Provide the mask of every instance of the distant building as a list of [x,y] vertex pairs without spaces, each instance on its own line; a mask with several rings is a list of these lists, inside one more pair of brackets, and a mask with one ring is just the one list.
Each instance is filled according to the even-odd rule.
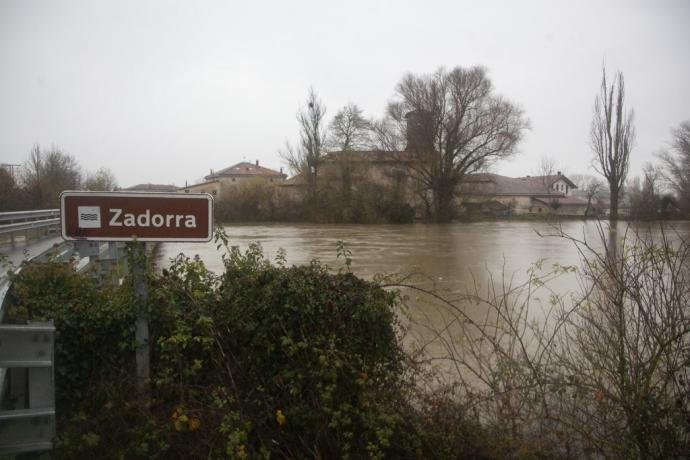
[[247,162],[241,162],[216,172],[212,170],[209,175],[205,176],[203,182],[178,188],[178,190],[187,193],[209,193],[215,197],[221,197],[222,192],[243,183],[251,181],[258,181],[278,185],[284,182],[287,177],[281,170],[277,171],[260,166],[258,159],[254,164]]
[[148,183],[143,184],[138,184],[130,187],[119,189],[125,191],[139,191],[162,192],[178,192],[178,187],[174,185],[154,184]]
[[503,214],[553,214],[567,216],[584,216],[587,208],[587,200],[573,195],[572,191],[577,187],[574,183],[559,171],[556,175],[542,176],[528,176],[515,178],[488,173],[474,174],[467,176],[460,188],[459,199],[466,210],[472,212],[485,212]]
[[14,180],[17,181],[19,177],[21,168],[23,166],[20,164],[13,164],[3,163],[1,164],[0,165],[0,169],[1,169],[7,172],[10,177]]

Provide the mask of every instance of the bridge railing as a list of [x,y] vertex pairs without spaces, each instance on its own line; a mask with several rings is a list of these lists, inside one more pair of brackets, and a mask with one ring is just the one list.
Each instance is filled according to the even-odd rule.
[[[8,296],[11,278],[0,272],[0,455],[50,450],[55,432],[53,353],[55,329],[52,324],[6,324],[4,312],[10,307],[11,300]],[[21,271],[24,263],[50,260],[73,261],[76,271],[92,270],[96,276],[109,275],[110,282],[120,283],[119,274],[128,270],[124,252],[124,243],[89,241],[55,243],[48,249],[19,263],[10,261],[9,265],[15,274]],[[9,234],[14,244],[14,235],[23,231],[27,240],[31,229],[59,229],[60,213],[58,209],[0,213],[0,238]],[[0,270],[5,271],[4,267],[0,263]]]
[[[5,324],[3,312],[9,307],[8,296],[10,289],[10,279],[0,276],[0,456],[51,450],[55,433],[54,340],[55,329],[51,321],[47,323]],[[93,253],[103,252],[100,244],[91,242],[85,242],[78,244],[58,244],[24,262],[52,260],[67,261],[76,257],[75,268],[79,271],[85,270],[94,259]],[[23,267],[23,263],[13,269],[14,273],[19,273]],[[87,256],[87,249],[91,251]]]
[[13,244],[17,234],[23,233],[27,240],[29,237],[29,230],[36,229],[49,229],[53,228],[58,229],[60,224],[60,209],[45,209],[43,210],[17,211],[13,212],[0,212],[0,236],[9,236]]

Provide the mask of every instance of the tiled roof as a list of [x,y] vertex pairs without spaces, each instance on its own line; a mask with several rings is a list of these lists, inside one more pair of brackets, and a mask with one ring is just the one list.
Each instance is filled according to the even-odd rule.
[[286,177],[283,173],[248,162],[242,162],[213,173],[204,178],[208,180],[223,176],[231,177],[244,176],[242,177],[251,176],[278,177]]
[[196,187],[213,183],[217,183],[219,181],[214,179],[213,180],[209,180],[193,184],[188,185],[183,187],[179,187],[178,190],[183,190],[187,189],[191,187]]
[[353,161],[380,162],[400,162],[411,161],[415,159],[414,155],[410,152],[404,151],[393,151],[371,150],[367,150],[365,151],[349,151],[351,152],[339,151],[329,152],[324,156],[323,161],[328,162],[334,161],[344,155],[349,155]]
[[537,176],[528,176],[516,178],[519,179],[534,182],[541,184],[547,184],[551,185],[555,183],[559,180],[564,180],[568,184],[570,188],[577,188],[576,184],[575,184],[569,179],[566,176],[559,173],[555,175]]
[[169,192],[173,192],[178,190],[177,186],[173,185],[155,184],[147,183],[145,184],[138,184],[130,187],[124,188],[121,190],[134,191],[150,191]]
[[568,182],[571,187],[576,187],[573,183],[563,175],[557,176],[538,176],[514,178],[490,173],[480,173],[467,176],[463,184],[463,191],[468,194],[495,195],[547,196],[563,196],[563,193],[552,190],[550,186],[560,178]]
[[307,185],[307,180],[303,172],[298,174],[286,180],[279,184],[277,184],[281,187],[296,186],[303,186]]

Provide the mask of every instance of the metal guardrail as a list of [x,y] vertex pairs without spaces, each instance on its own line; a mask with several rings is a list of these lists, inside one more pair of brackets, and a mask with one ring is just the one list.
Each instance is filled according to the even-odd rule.
[[44,209],[42,210],[14,211],[10,212],[0,212],[0,224],[7,221],[11,222],[23,220],[59,217],[60,213],[60,209]]
[[56,227],[60,224],[60,209],[46,209],[44,210],[16,211],[17,212],[4,212],[0,213],[0,235],[10,235],[13,243],[15,234],[21,232],[27,232],[32,229]]
[[51,219],[45,219],[41,220],[24,222],[8,224],[4,225],[0,225],[0,234],[4,234],[22,231],[37,228],[49,227],[52,226],[57,225],[61,222],[59,218],[55,218]]
[[[53,350],[55,328],[50,324],[8,325],[3,323],[4,312],[9,305],[7,295],[10,289],[10,281],[0,273],[0,455],[50,450],[55,433]],[[87,241],[80,241],[75,243],[64,243],[53,246],[47,250],[22,262],[54,260],[66,261],[75,258],[75,269],[80,272],[94,266],[97,274],[112,273],[112,282],[117,283],[121,281],[117,276],[116,268],[124,250],[124,243]],[[59,224],[59,210],[40,210],[12,213],[0,213],[0,234],[10,232]],[[5,405],[5,401],[24,401],[14,404],[11,410]],[[22,268],[20,263],[13,272],[18,273]],[[125,262],[123,269],[127,271],[128,267]],[[5,394],[12,396],[6,400]]]
[[[51,450],[53,446],[52,440],[56,434],[54,383],[54,335],[55,329],[52,323],[36,323],[25,325],[13,325],[3,324],[3,314],[6,306],[10,283],[7,278],[0,276],[0,456]],[[74,256],[75,246],[71,244],[61,244],[53,247],[25,261],[43,261],[56,258],[65,261]],[[84,269],[88,264],[90,256],[80,257],[79,270]],[[9,407],[5,405],[5,395],[9,395],[9,401],[14,401]],[[21,264],[15,270],[15,274],[22,270]]]
[[56,434],[55,421],[54,352],[54,343],[55,327],[49,322],[24,325],[0,325],[0,365],[10,377],[9,392],[13,407],[0,407],[0,455],[14,454],[52,449],[52,441]]

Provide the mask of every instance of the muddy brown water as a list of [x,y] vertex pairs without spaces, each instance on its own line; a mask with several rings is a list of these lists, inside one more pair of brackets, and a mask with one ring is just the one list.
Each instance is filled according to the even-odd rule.
[[[259,242],[270,259],[274,258],[280,248],[286,251],[288,264],[304,264],[316,258],[337,270],[344,264],[337,257],[337,242],[343,240],[352,254],[352,270],[359,275],[369,279],[378,273],[402,273],[417,269],[436,281],[436,287],[445,291],[459,292],[472,283],[473,279],[488,272],[498,274],[502,272],[518,275],[541,259],[546,264],[578,265],[580,261],[578,250],[572,242],[564,238],[548,236],[558,232],[553,225],[545,222],[500,221],[472,223],[396,225],[313,225],[309,224],[229,225],[224,227],[230,239],[230,243],[244,249],[252,242]],[[164,243],[161,253],[161,264],[180,252],[192,256],[198,254],[210,270],[222,272],[221,253],[214,242],[206,243]],[[598,251],[602,247],[595,221],[565,221],[560,224],[561,231],[575,238],[585,239]],[[690,237],[690,221],[666,223],[667,233]],[[659,233],[658,225],[646,225],[629,228],[645,232]],[[627,224],[619,223],[619,235],[625,234]]]
[[[352,270],[358,275],[369,279],[379,274],[419,272],[412,282],[420,287],[433,290],[461,307],[472,318],[481,318],[485,312],[472,305],[462,305],[462,294],[476,287],[484,292],[489,284],[488,277],[493,276],[493,285],[518,284],[527,279],[527,270],[540,260],[545,271],[555,264],[581,266],[581,256],[575,244],[566,238],[551,235],[562,232],[574,238],[587,241],[593,250],[603,250],[599,224],[593,221],[562,221],[558,227],[546,222],[518,221],[501,221],[443,224],[385,225],[327,225],[305,224],[225,225],[230,243],[244,249],[252,242],[260,242],[266,256],[273,260],[280,248],[286,250],[287,264],[305,264],[316,258],[337,271],[345,265],[337,256],[337,241],[343,241],[352,253]],[[429,340],[429,331],[445,326],[449,318],[430,303],[418,300],[412,291],[410,295],[408,314],[413,325],[411,329],[423,340]],[[167,243],[162,246],[160,264],[164,266],[168,259],[182,252],[189,256],[199,255],[211,270],[218,272],[223,270],[221,255],[214,242],[206,243]],[[580,286],[575,274],[568,274],[551,282],[548,288],[565,297],[579,292]],[[631,225],[621,221],[618,231],[620,237],[635,231],[658,238],[661,231],[658,224]],[[666,233],[675,239],[690,237],[690,221],[664,223]]]

